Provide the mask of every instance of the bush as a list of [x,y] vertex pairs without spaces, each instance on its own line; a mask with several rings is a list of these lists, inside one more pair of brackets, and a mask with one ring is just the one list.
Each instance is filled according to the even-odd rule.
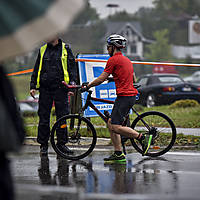
[[24,111],[24,112],[20,114],[24,117],[33,117],[37,116],[37,112],[28,111]]
[[199,106],[199,103],[195,100],[191,100],[188,99],[184,100],[180,100],[176,101],[168,107],[172,108],[179,108],[194,107]]
[[137,112],[143,112],[144,111],[144,107],[143,106],[139,104],[135,104],[134,107],[135,108]]

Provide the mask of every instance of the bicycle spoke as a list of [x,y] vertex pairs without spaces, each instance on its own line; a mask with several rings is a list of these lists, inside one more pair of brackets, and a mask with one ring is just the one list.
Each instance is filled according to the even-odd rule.
[[[152,112],[148,112],[141,115],[137,120],[133,122],[132,128],[137,131],[144,134],[149,134],[149,132],[145,126],[143,124],[142,120],[146,122],[151,129],[155,130],[151,132],[153,135],[153,141],[151,145],[147,155],[152,156],[156,156],[161,155],[167,151],[171,148],[175,140],[176,134],[175,128],[172,121],[165,115],[161,113],[153,111]],[[136,150],[142,153],[142,148],[139,142],[135,140],[131,142],[136,149]]]
[[77,160],[82,158],[89,154],[93,149],[96,143],[96,133],[93,127],[89,121],[88,120],[77,115],[74,115],[73,117],[69,115],[64,118],[64,120],[61,120],[56,123],[53,128],[52,131],[54,135],[54,141],[58,142],[59,140],[59,132],[61,128],[62,130],[63,135],[64,134],[67,141],[65,145],[69,149],[73,152],[72,154],[68,154],[68,152],[60,151],[58,150],[60,149],[56,149],[56,145],[52,144],[52,145],[57,153],[61,156],[65,158],[73,160]]

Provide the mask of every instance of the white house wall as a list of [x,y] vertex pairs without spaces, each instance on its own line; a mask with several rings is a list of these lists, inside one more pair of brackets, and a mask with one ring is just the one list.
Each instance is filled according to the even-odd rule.
[[196,46],[180,46],[172,45],[172,53],[174,57],[179,58],[187,58],[188,56],[194,59],[200,59],[200,45]]

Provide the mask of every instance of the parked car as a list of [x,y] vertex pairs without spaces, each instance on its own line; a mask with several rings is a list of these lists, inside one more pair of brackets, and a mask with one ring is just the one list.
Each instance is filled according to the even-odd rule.
[[19,109],[22,114],[26,112],[34,112],[32,113],[37,112],[37,110],[29,104],[24,102],[18,102]]
[[190,76],[184,78],[184,81],[188,82],[197,83],[195,84],[200,84],[200,71],[197,71],[195,72]]
[[138,103],[148,107],[152,107],[154,106],[161,105],[170,104],[177,100],[184,99],[192,99],[196,100],[200,103],[200,88],[198,85],[186,82],[178,75],[172,74],[148,74],[139,78],[137,82],[141,86],[138,90],[140,94],[139,100],[136,102]]
[[33,97],[29,96],[28,96],[26,100],[22,100],[17,102],[19,107],[19,109],[22,114],[27,113],[37,113],[38,109],[38,101],[39,95],[37,95],[36,94],[35,99]]

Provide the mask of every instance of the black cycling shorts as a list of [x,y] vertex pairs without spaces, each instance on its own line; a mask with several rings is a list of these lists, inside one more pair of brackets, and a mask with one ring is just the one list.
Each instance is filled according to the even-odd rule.
[[118,96],[115,101],[113,109],[111,115],[111,124],[122,125],[123,122],[126,116],[132,107],[135,103],[136,99],[136,96]]

